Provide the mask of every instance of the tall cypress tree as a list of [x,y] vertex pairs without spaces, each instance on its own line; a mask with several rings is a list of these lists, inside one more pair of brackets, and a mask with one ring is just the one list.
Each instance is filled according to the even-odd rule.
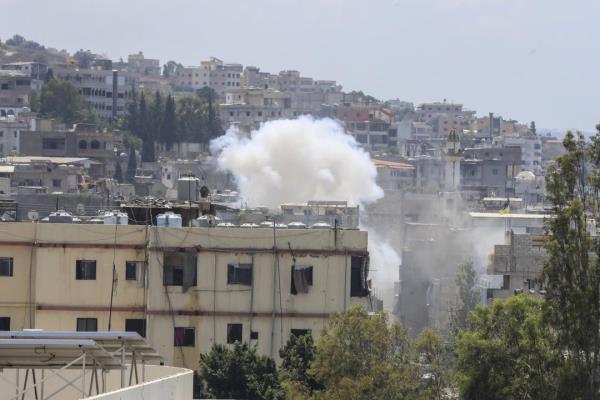
[[115,172],[113,177],[118,183],[122,183],[123,181],[123,173],[120,161],[117,158],[116,163]]
[[131,99],[128,105],[127,128],[132,134],[139,137],[140,134],[139,129],[139,113],[138,100],[137,93],[134,87],[132,87],[131,95]]
[[144,94],[142,93],[140,97],[139,112],[138,124],[140,131],[140,137],[143,141],[142,150],[142,162],[155,162],[154,139],[151,131],[149,113]]
[[126,179],[128,183],[133,183],[137,168],[137,163],[135,149],[133,145],[131,145],[129,151],[129,155],[126,174]]
[[159,141],[164,144],[165,144],[167,152],[171,150],[173,145],[177,140],[176,124],[175,103],[173,98],[170,94],[166,100],[165,105],[164,114],[160,131],[161,136]]

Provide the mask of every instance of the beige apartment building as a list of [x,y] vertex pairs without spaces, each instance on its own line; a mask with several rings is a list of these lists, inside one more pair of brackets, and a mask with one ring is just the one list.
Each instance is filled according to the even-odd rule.
[[290,335],[308,332],[317,337],[330,315],[356,304],[369,305],[367,232],[355,229],[183,228],[130,225],[30,223],[0,223],[0,330],[19,330],[25,328],[68,331],[85,330],[120,330],[137,331],[147,337],[151,345],[164,357],[167,364],[197,369],[200,353],[208,351],[213,343],[233,343],[239,340],[255,345],[260,353],[276,357]]

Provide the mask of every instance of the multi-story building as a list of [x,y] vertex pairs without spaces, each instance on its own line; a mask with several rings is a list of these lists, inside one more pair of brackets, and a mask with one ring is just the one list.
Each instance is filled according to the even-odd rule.
[[245,130],[255,129],[259,127],[261,123],[271,120],[285,118],[292,118],[298,116],[298,112],[293,110],[292,105],[292,100],[290,95],[279,91],[268,89],[239,89],[228,91],[225,96],[225,102],[220,105],[220,110],[221,120],[225,127],[234,124]]
[[0,316],[4,329],[20,330],[26,328],[67,331],[84,330],[106,330],[110,324],[112,331],[138,331],[164,357],[168,365],[198,369],[200,354],[209,351],[213,344],[231,344],[240,340],[255,345],[259,353],[275,357],[291,335],[309,333],[317,337],[330,316],[356,304],[367,306],[369,293],[367,279],[368,269],[367,232],[355,229],[308,229],[182,228],[139,225],[105,225],[38,223],[12,223],[0,231]]
[[161,73],[160,61],[157,59],[151,59],[145,58],[143,53],[141,51],[136,54],[132,54],[128,55],[127,70],[131,72],[143,75],[159,76]]
[[530,171],[536,174],[541,174],[543,169],[542,154],[542,143],[540,137],[536,135],[531,134],[525,135],[519,137],[509,136],[504,137],[503,142],[505,146],[510,146],[519,147],[521,150],[521,169],[524,170]]
[[8,70],[0,70],[0,117],[12,116],[16,116],[27,107],[29,106],[29,97],[32,91],[40,90],[41,86],[41,82],[31,78],[30,74],[22,71]]
[[38,62],[17,62],[4,64],[0,66],[0,70],[6,70],[17,71],[22,72],[29,75],[33,79],[38,81],[42,81],[46,78],[47,74],[48,68],[47,64]]
[[64,64],[51,66],[55,78],[66,81],[74,85],[82,96],[90,109],[102,117],[108,119],[114,119],[125,115],[127,111],[126,104],[131,94],[132,90],[136,85],[136,80],[134,75],[127,72],[112,70],[112,62],[101,60],[96,60],[95,64],[88,69],[82,69],[70,64]]
[[21,131],[27,130],[29,126],[26,121],[21,119],[9,118],[0,118],[0,155],[18,154],[20,150],[20,146],[19,143]]
[[200,67],[202,71],[203,86],[208,86],[211,88],[223,99],[225,98],[225,93],[229,90],[241,87],[243,68],[242,64],[232,63],[225,63],[221,60],[212,56],[208,61],[202,61]]
[[209,85],[206,77],[204,77],[205,73],[202,67],[192,66],[188,66],[186,67],[182,67],[177,69],[174,75],[173,80],[173,84],[176,89],[180,90],[184,89],[191,90],[196,90]]
[[463,158],[460,163],[461,189],[467,191],[478,192],[482,197],[489,196],[503,196],[514,193],[516,175],[521,171],[521,149],[516,146],[504,146],[502,147],[468,148],[463,151]]
[[443,102],[424,103],[418,106],[416,111],[418,121],[425,122],[431,126],[435,137],[447,137],[452,129],[456,130],[460,133],[466,129],[470,129],[475,117],[475,111],[465,110],[462,104],[448,103],[445,101]]

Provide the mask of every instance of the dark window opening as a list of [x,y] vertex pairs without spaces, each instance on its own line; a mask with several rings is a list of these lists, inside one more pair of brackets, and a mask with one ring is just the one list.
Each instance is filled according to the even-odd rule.
[[291,329],[290,333],[291,333],[292,336],[299,337],[306,335],[312,335],[312,330],[310,329]]
[[76,260],[76,280],[96,280],[96,260]]
[[504,290],[508,290],[510,287],[510,275],[503,275],[503,284],[502,289]]
[[10,317],[0,317],[0,331],[10,331]]
[[252,285],[252,264],[228,264],[227,283],[230,284],[238,284],[250,286]]
[[253,340],[258,340],[259,336],[259,333],[256,331],[251,331],[250,335],[250,339]]
[[195,347],[195,328],[191,327],[174,327],[174,346],[183,347]]
[[93,332],[97,331],[97,318],[77,318],[77,331],[84,331]]
[[146,320],[144,319],[126,319],[125,322],[125,331],[130,332],[137,332],[140,336],[145,337],[146,335]]
[[164,253],[163,274],[163,282],[165,286],[181,286],[186,289],[197,284],[197,272],[196,274],[197,257],[195,253],[176,252],[178,253]]
[[143,262],[135,261],[126,261],[125,269],[125,279],[128,280],[137,280],[138,270],[140,268],[143,266]]
[[369,291],[367,281],[369,262],[368,256],[351,256],[351,274],[350,297],[364,297],[368,295]]
[[228,324],[227,327],[227,342],[228,344],[232,344],[236,342],[241,342],[242,340],[242,324]]
[[11,257],[0,257],[0,276],[13,276],[13,258]]
[[309,287],[313,285],[313,266],[302,266],[292,265],[291,272],[291,294],[295,295],[299,293],[308,293]]

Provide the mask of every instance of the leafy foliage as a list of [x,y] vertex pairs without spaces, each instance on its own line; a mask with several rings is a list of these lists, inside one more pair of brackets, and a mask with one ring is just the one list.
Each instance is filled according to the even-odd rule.
[[45,116],[60,119],[63,123],[71,124],[83,120],[86,114],[85,106],[82,98],[75,87],[71,83],[54,79],[50,79],[43,85],[40,97],[39,106],[40,113]]
[[542,302],[520,294],[505,301],[496,300],[492,307],[477,307],[470,319],[469,329],[460,333],[457,350],[461,397],[467,399],[551,399],[556,398],[555,376],[557,372],[558,352],[553,350],[552,335],[542,317]]
[[324,386],[324,390],[314,397],[318,399],[405,399],[418,398],[420,383],[419,369],[412,361],[413,355],[408,337],[404,328],[397,324],[388,325],[388,318],[386,314],[369,315],[364,308],[355,307],[342,314],[334,316],[328,323],[317,342],[317,352],[309,373]]
[[591,235],[589,229],[590,220],[599,221],[600,214],[600,126],[598,134],[587,144],[583,135],[568,133],[564,140],[565,154],[557,159],[546,178],[548,198],[553,207],[554,216],[546,222],[550,235],[546,243],[549,258],[544,268],[544,274],[547,293],[546,298],[545,316],[556,332],[556,347],[562,349],[568,356],[564,358],[564,372],[561,379],[562,387],[570,389],[569,398],[600,399],[600,258],[600,248],[598,238]]
[[205,383],[208,396],[215,398],[230,398],[255,400],[264,399],[284,399],[284,393],[279,383],[275,362],[270,358],[258,355],[255,348],[242,343],[236,342],[232,349],[224,345],[213,345],[209,353],[201,354],[200,373]]
[[285,346],[280,350],[279,354],[282,360],[280,374],[282,380],[289,385],[295,386],[295,390],[309,394],[316,390],[322,389],[322,387],[308,372],[309,368],[315,357],[315,348],[312,336],[309,334],[299,336],[291,335]]
[[467,328],[470,313],[473,311],[480,300],[479,292],[475,289],[476,275],[473,262],[472,261],[468,261],[458,266],[457,275],[455,281],[459,292],[458,294],[457,305],[452,311],[450,324],[450,328],[453,334],[457,335],[459,331]]

